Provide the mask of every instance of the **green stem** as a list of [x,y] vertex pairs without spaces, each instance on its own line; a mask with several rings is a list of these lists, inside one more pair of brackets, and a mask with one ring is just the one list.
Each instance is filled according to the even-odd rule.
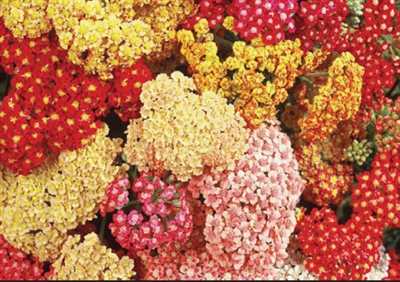
[[328,72],[317,72],[315,73],[311,73],[304,75],[303,76],[303,77],[307,77],[311,78],[312,77],[327,76],[329,75]]
[[223,47],[230,50],[232,49],[233,43],[229,41],[219,37],[215,35],[214,37],[214,41],[219,44]]
[[102,219],[100,230],[99,238],[101,245],[103,245],[104,235],[105,229],[107,218],[107,212],[106,214]]

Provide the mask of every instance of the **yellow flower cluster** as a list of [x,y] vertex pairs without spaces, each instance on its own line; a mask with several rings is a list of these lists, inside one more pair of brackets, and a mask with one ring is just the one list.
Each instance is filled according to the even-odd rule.
[[175,39],[177,26],[183,22],[194,10],[193,0],[186,0],[182,1],[170,0],[135,1],[129,0],[76,0],[72,1],[62,0],[48,0],[47,15],[52,21],[62,48],[68,50],[69,59],[75,64],[83,66],[87,73],[99,74],[102,79],[109,79],[113,77],[111,73],[115,66],[129,67],[138,59],[143,56],[156,56],[160,54],[168,57],[168,50],[173,49],[165,46]]
[[26,36],[32,38],[39,37],[43,33],[49,32],[52,28],[50,20],[46,14],[46,8],[48,0],[0,0],[0,15],[4,20],[5,26],[12,31],[14,36],[18,38],[22,38]]
[[54,268],[51,280],[131,280],[129,279],[137,273],[133,271],[134,265],[134,261],[127,256],[124,256],[120,259],[111,249],[101,245],[97,234],[92,232],[85,236],[82,243],[80,235],[68,236],[68,237],[61,250],[60,256],[52,265]]
[[51,154],[42,166],[36,169],[28,176],[17,176],[0,164],[0,234],[4,234],[7,241],[23,251],[36,255],[40,261],[53,261],[58,257],[60,249],[67,236],[67,231],[76,228],[78,224],[93,219],[98,211],[107,186],[119,172],[120,168],[113,164],[115,158],[122,149],[122,139],[111,140],[107,136],[109,129],[105,124],[91,139],[89,144],[84,148],[74,151],[64,151],[57,156]]
[[[193,78],[200,93],[209,89],[234,102],[236,110],[242,115],[250,127],[257,128],[264,120],[277,114],[275,106],[285,101],[288,95],[287,90],[293,86],[296,78],[300,73],[303,53],[300,48],[300,40],[292,41],[287,40],[271,46],[251,46],[242,41],[236,41],[231,46],[233,53],[223,62],[217,54],[218,48],[211,33],[204,33],[208,30],[203,26],[207,25],[207,20],[200,20],[195,28],[197,37],[190,31],[184,30],[178,31],[178,40],[182,44],[181,52],[186,58],[193,73]],[[223,46],[229,43],[220,42]]]
[[296,96],[298,103],[307,109],[307,116],[299,119],[298,123],[302,131],[299,135],[311,142],[318,140],[323,140],[328,137],[336,129],[338,122],[351,119],[356,114],[359,109],[361,98],[362,77],[364,72],[364,68],[356,63],[352,54],[348,52],[344,52],[334,60],[332,64],[328,69],[326,76],[314,77],[302,77],[308,82],[296,91]]
[[124,149],[128,162],[137,166],[140,171],[153,171],[158,172],[171,171],[181,181],[186,181],[194,175],[201,175],[205,166],[209,166],[214,171],[232,170],[237,160],[246,152],[247,148],[246,142],[249,136],[249,130],[245,128],[245,122],[234,109],[233,105],[228,105],[226,99],[210,91],[205,91],[201,96],[191,92],[197,89],[192,79],[176,71],[171,74],[171,78],[164,74],[158,75],[156,79],[143,84],[142,92],[140,98],[143,103],[141,110],[141,118],[132,120],[127,131],[127,141]]

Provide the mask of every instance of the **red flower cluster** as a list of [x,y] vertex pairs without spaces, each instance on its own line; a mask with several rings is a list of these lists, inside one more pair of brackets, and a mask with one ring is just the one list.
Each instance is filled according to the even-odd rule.
[[0,280],[45,280],[43,273],[42,264],[33,256],[29,255],[14,247],[9,244],[0,233]]
[[400,155],[397,149],[392,148],[377,153],[374,158],[371,171],[365,171],[357,176],[358,180],[357,185],[352,188],[352,199],[351,204],[356,213],[373,216],[381,226],[381,229],[389,227],[400,227]]
[[130,181],[126,178],[123,178],[115,180],[106,187],[106,192],[105,197],[102,202],[100,206],[100,213],[102,217],[105,217],[107,212],[113,212],[117,209],[121,209],[124,205],[128,203],[129,199],[128,198],[129,193],[127,189],[130,185]]
[[201,19],[204,18],[208,20],[210,28],[214,29],[225,20],[225,15],[234,17],[234,31],[238,33],[240,37],[248,41],[260,36],[266,45],[277,43],[285,39],[285,31],[294,32],[295,28],[294,21],[291,16],[298,10],[297,1],[292,0],[278,1],[280,2],[269,0],[264,1],[258,0],[236,0],[232,1],[222,0],[201,0],[198,4],[198,11],[194,16],[190,18],[184,26],[184,28],[193,30],[194,25]]
[[137,200],[130,201],[125,207],[131,204],[135,207],[127,214],[120,210],[113,215],[113,222],[108,225],[112,234],[116,240],[122,247],[134,252],[148,248],[153,250],[162,244],[175,241],[183,243],[187,240],[191,233],[193,225],[191,213],[189,209],[189,204],[186,199],[184,188],[178,188],[168,180],[167,184],[160,179],[150,175],[145,174],[140,177],[135,179],[131,189],[136,195]]
[[391,88],[394,83],[394,74],[399,69],[395,66],[399,63],[400,59],[383,59],[383,53],[389,49],[389,45],[387,41],[381,40],[381,36],[386,35],[390,35],[394,38],[400,37],[400,30],[399,26],[400,20],[400,12],[396,8],[395,0],[384,0],[380,1],[372,0],[367,0],[364,6],[364,22],[363,26],[352,33],[348,32],[348,38],[342,38],[342,41],[347,43],[346,51],[348,51],[355,55],[357,62],[365,68],[365,72],[363,78],[363,99],[361,103],[371,105],[383,98],[384,94],[382,88]]
[[319,280],[361,280],[380,259],[378,247],[382,244],[380,236],[382,232],[380,227],[372,217],[362,216],[355,214],[343,225],[339,225],[335,213],[329,208],[324,207],[319,210],[315,208],[312,210],[310,215],[303,216],[298,222],[296,227],[299,231],[298,236],[300,247],[304,253],[308,258],[306,261],[306,268],[312,273],[319,275]]
[[142,104],[139,98],[142,88],[143,83],[152,79],[152,73],[144,63],[142,59],[138,59],[135,64],[128,68],[124,69],[119,68],[114,70],[114,76],[113,83],[115,87],[112,92],[108,97],[108,104],[106,107],[115,109],[116,114],[125,122],[131,119],[139,117],[139,112]]
[[243,38],[248,41],[260,35],[262,38],[264,43],[269,45],[272,44],[277,43],[285,39],[285,31],[294,32],[295,26],[292,16],[298,9],[297,1],[292,0],[278,1],[273,1],[269,0],[265,1],[257,0],[234,0],[231,5],[227,9],[227,14],[235,18],[234,25],[234,30]]
[[117,108],[117,113],[124,120],[137,116],[140,107],[139,96],[143,82],[151,79],[151,73],[141,60],[127,70],[116,72],[115,86],[109,82],[104,82],[93,76],[85,75],[82,69],[68,62],[66,52],[60,49],[57,38],[51,35],[44,35],[40,38],[19,40],[13,37],[0,22],[0,49],[4,51],[0,56],[0,63],[8,74],[13,74],[11,81],[11,89],[0,105],[0,162],[17,174],[27,175],[35,168],[41,165],[46,157],[47,151],[60,152],[66,150],[72,150],[83,147],[100,126],[100,122],[97,118],[108,113],[110,108]]
[[225,9],[229,4],[229,0],[198,0],[196,4],[197,6],[197,12],[194,16],[190,17],[187,21],[183,26],[183,28],[189,30],[193,30],[195,25],[199,20],[203,18],[207,20],[209,24],[210,28],[215,29],[220,23],[221,25],[225,18]]
[[400,149],[400,118],[399,120],[400,112],[400,100],[398,99],[394,102],[389,99],[387,104],[385,104],[378,110],[374,110],[371,124],[375,130],[374,140],[378,151],[391,148]]
[[295,21],[296,31],[290,38],[300,38],[302,42],[302,49],[306,52],[312,49],[316,45],[321,46],[323,50],[332,51],[337,47],[339,43],[343,42],[341,39],[342,30],[341,26],[349,13],[349,9],[345,0],[324,0],[320,1],[316,0],[310,0],[306,1],[301,1],[299,11],[294,17]]

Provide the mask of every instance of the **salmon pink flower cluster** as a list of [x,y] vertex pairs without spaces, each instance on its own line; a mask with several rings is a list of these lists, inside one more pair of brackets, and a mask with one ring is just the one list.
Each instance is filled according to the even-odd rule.
[[400,279],[400,0],[8,0],[0,0],[0,280],[389,280]]

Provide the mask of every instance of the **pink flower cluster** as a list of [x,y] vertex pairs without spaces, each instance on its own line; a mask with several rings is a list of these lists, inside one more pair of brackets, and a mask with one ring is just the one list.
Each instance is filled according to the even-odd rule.
[[335,49],[338,44],[342,44],[346,40],[339,38],[342,34],[342,23],[346,18],[349,13],[349,9],[345,0],[309,0],[307,1],[301,1],[299,11],[294,18],[295,20],[296,31],[292,38],[300,38],[302,42],[302,49],[306,52],[312,49],[316,45],[321,45],[324,50],[331,51]]
[[184,189],[176,187],[172,182],[167,184],[160,179],[148,174],[145,174],[135,179],[131,189],[135,192],[137,200],[130,201],[127,206],[131,204],[135,207],[127,214],[121,210],[117,211],[113,216],[113,221],[109,226],[113,235],[122,247],[134,252],[147,248],[154,249],[165,243],[176,241],[184,243],[190,235],[193,227],[192,217],[186,197]]
[[102,217],[105,217],[107,212],[113,212],[117,209],[121,209],[124,205],[128,203],[129,199],[128,198],[129,193],[127,189],[130,185],[129,179],[125,178],[115,180],[106,187],[105,197],[102,202],[100,206],[100,213]]
[[249,148],[247,152],[238,162],[234,171],[229,171],[219,174],[206,173],[189,181],[188,189],[195,198],[202,194],[206,205],[212,207],[212,211],[207,214],[204,234],[207,242],[206,247],[216,261],[223,267],[239,269],[254,269],[260,273],[266,271],[275,263],[280,264],[287,255],[286,250],[290,235],[293,231],[296,224],[294,209],[305,186],[298,172],[298,166],[292,150],[288,136],[280,131],[279,125],[263,125],[254,131],[248,142]]
[[276,1],[269,0],[265,1],[257,0],[234,0],[227,10],[228,14],[235,17],[234,30],[243,38],[248,41],[252,40],[261,34],[264,43],[269,45],[272,44],[277,43],[285,39],[285,31],[294,32],[295,28],[294,21],[292,16],[298,9],[297,1],[292,0]]

